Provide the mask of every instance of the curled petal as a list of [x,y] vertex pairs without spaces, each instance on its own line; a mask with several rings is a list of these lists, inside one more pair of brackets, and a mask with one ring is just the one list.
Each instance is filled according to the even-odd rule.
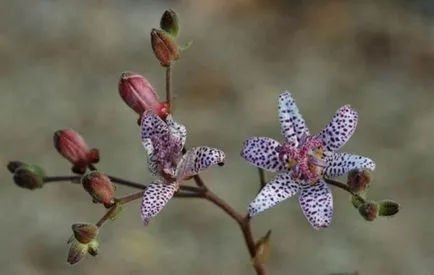
[[285,91],[279,95],[279,108],[278,106],[279,119],[281,127],[281,132],[288,142],[295,141],[296,145],[306,136],[310,136],[310,133],[303,118],[302,117],[296,104],[294,99],[289,91]]
[[178,183],[165,184],[160,181],[155,181],[148,185],[143,194],[141,205],[141,218],[145,225],[149,223],[151,218],[158,214],[167,203],[173,196],[176,191],[177,191],[179,187]]
[[282,173],[273,178],[270,182],[265,185],[255,199],[250,203],[248,208],[248,212],[251,217],[269,208],[274,206],[280,202],[289,198],[298,192],[300,187],[292,178],[290,173]]
[[317,135],[322,141],[328,152],[333,152],[338,150],[350,139],[356,128],[358,119],[358,115],[356,111],[352,109],[350,105],[345,105],[338,109],[329,124]]
[[187,135],[187,131],[185,126],[179,123],[178,123],[174,120],[173,119],[172,115],[168,115],[166,118],[166,122],[168,126],[170,131],[174,137],[180,141],[181,145],[181,150],[184,146],[186,141]]
[[218,149],[204,146],[197,146],[199,147],[194,147],[188,150],[179,163],[177,167],[176,174],[177,179],[183,179],[194,175],[198,173],[202,170],[207,168],[212,165],[218,164],[220,166],[224,164],[224,160],[225,156],[224,152]]
[[353,169],[367,169],[374,170],[376,165],[374,161],[366,157],[361,156],[348,153],[334,153],[333,155],[327,156],[325,160],[327,164],[327,166],[323,174],[328,177],[335,177],[340,176],[348,172]]
[[149,172],[154,175],[158,175],[158,164],[155,160],[154,154],[154,150],[151,139],[147,138],[147,139],[142,140],[142,144],[145,149],[146,154],[147,158],[147,164]]
[[288,167],[282,160],[279,155],[278,149],[281,147],[280,143],[273,139],[268,137],[252,137],[243,142],[243,147],[241,152],[241,156],[253,165],[271,172],[284,171],[288,171]]
[[155,112],[151,111],[145,111],[142,116],[140,128],[141,137],[142,141],[146,139],[151,138],[157,136],[167,135],[169,133],[169,129],[167,125]]
[[321,179],[313,185],[301,185],[301,192],[299,196],[299,203],[306,218],[316,230],[327,227],[330,223],[333,215],[333,201],[332,194],[325,181]]

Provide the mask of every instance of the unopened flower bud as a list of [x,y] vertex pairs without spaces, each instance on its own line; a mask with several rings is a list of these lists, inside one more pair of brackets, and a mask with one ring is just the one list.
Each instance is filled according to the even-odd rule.
[[98,233],[98,228],[95,224],[85,223],[79,223],[81,224],[76,224],[72,225],[72,230],[74,234],[75,239],[79,242],[83,244],[87,244],[91,242],[91,241],[95,239]]
[[261,265],[267,262],[269,258],[270,252],[270,248],[269,241],[270,243],[271,230],[268,230],[268,232],[256,242],[255,247],[255,255],[253,259],[253,263],[256,265]]
[[366,202],[359,206],[359,212],[364,219],[368,221],[372,221],[375,220],[378,214],[378,207],[377,203],[373,202]]
[[177,15],[173,10],[166,10],[163,14],[160,21],[160,28],[175,37],[176,37],[179,31],[179,25]]
[[354,169],[348,172],[347,184],[353,192],[359,192],[365,190],[369,185],[372,179],[372,175],[370,171],[368,170],[362,170]]
[[18,161],[10,161],[7,165],[7,169],[12,173],[13,173],[21,166],[25,164],[25,163]]
[[155,55],[160,62],[162,66],[168,67],[176,60],[179,58],[179,52],[178,45],[170,35],[165,32],[161,30],[153,29],[151,32],[151,44]]
[[397,203],[393,201],[388,200],[385,200],[378,202],[379,208],[379,215],[382,216],[392,216],[398,213],[400,209],[400,205]]
[[94,202],[104,204],[107,208],[114,204],[114,187],[110,179],[104,173],[97,171],[91,171],[82,177],[82,184],[84,188],[92,197]]
[[88,165],[99,162],[99,153],[97,149],[89,149],[86,143],[80,134],[71,129],[62,129],[55,132],[53,137],[54,145],[57,151],[65,158],[73,164],[72,172],[77,173],[84,174]]
[[128,106],[132,109],[138,114],[141,115],[147,110],[152,110],[162,118],[164,119],[168,114],[167,103],[160,101],[158,96],[149,81],[145,79],[142,75],[132,72],[122,72],[118,87],[119,93],[121,97]]
[[45,173],[43,169],[35,165],[23,164],[17,168],[14,173],[14,177],[13,178],[15,183],[20,187],[32,190],[37,188],[41,188],[43,186],[44,182]]
[[84,244],[81,243],[75,240],[72,240],[67,259],[67,262],[72,265],[78,263],[88,251],[88,245]]

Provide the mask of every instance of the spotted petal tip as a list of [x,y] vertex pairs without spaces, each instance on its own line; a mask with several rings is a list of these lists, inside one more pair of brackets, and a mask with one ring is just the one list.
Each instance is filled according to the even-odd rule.
[[197,146],[199,147],[194,147],[188,150],[179,163],[177,169],[176,174],[178,179],[182,179],[190,177],[209,167],[213,165],[223,166],[225,158],[225,153],[218,149],[205,146]]
[[333,214],[333,201],[332,194],[325,181],[321,179],[314,185],[302,185],[299,197],[299,203],[306,218],[310,223],[314,229],[318,230],[322,228],[326,228],[331,222]]
[[332,119],[322,131],[317,136],[322,140],[324,145],[328,151],[333,152],[338,150],[350,139],[354,132],[356,128],[358,120],[358,113],[349,105],[344,105],[337,110]]
[[148,185],[143,194],[140,211],[141,211],[141,219],[145,225],[149,224],[152,217],[156,216],[173,196],[176,191],[177,191],[179,187],[178,183],[165,184],[160,181],[155,181]]
[[305,122],[299,111],[294,99],[289,91],[285,91],[279,95],[278,104],[278,111],[281,130],[282,135],[284,136],[287,142],[292,143],[296,145],[301,142],[304,136],[309,136],[310,134]]
[[271,172],[287,171],[287,165],[283,162],[279,156],[278,149],[281,146],[280,143],[273,139],[268,137],[252,137],[243,142],[243,147],[241,153],[242,157],[253,165]]
[[261,212],[276,205],[277,204],[291,197],[299,191],[299,186],[292,178],[290,173],[282,173],[273,178],[270,182],[265,185],[255,199],[249,204],[248,211],[249,216],[252,217]]
[[327,164],[327,167],[324,172],[324,175],[328,177],[335,177],[343,175],[354,169],[368,169],[372,171],[375,170],[376,165],[374,161],[369,158],[363,156],[347,153],[334,153],[333,155],[327,156],[325,160]]

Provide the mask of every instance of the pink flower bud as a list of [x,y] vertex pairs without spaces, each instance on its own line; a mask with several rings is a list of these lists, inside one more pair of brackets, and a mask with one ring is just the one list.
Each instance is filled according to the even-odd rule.
[[62,156],[73,164],[72,172],[77,173],[84,173],[88,165],[99,162],[99,153],[97,149],[89,149],[87,145],[81,135],[71,129],[62,129],[54,132],[54,145],[56,149]]
[[92,196],[94,202],[103,204],[107,207],[113,206],[114,200],[114,187],[110,179],[104,173],[97,171],[92,171],[83,176],[82,181],[83,188]]
[[128,106],[140,115],[147,110],[151,110],[158,114],[160,117],[165,118],[168,113],[168,108],[166,103],[159,100],[158,96],[155,91],[150,82],[141,75],[133,72],[122,72],[118,87],[119,93],[121,97]]
[[152,48],[156,57],[160,62],[162,66],[166,67],[170,66],[172,62],[173,62],[179,58],[179,50],[178,46],[172,37],[167,33],[161,30],[153,29],[151,32],[151,42]]

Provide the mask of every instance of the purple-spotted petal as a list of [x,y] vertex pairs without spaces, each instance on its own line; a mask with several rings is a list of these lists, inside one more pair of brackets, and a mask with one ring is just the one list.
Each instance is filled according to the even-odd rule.
[[157,165],[158,167],[158,165],[156,161],[155,160],[154,153],[154,149],[152,144],[151,139],[144,139],[143,141],[142,139],[142,144],[145,149],[147,159],[147,163],[148,169],[152,175],[158,175]]
[[185,126],[181,124],[176,122],[173,118],[172,115],[169,114],[166,118],[166,122],[172,135],[177,139],[180,141],[181,147],[180,145],[181,151],[184,146],[186,141],[187,135],[187,131]]
[[374,170],[376,165],[374,161],[366,157],[361,156],[348,153],[335,153],[330,156],[327,156],[325,160],[327,164],[327,166],[323,174],[328,177],[335,177],[340,176],[348,172],[353,169],[367,169]]
[[298,143],[306,136],[310,136],[310,133],[303,118],[302,117],[296,104],[294,99],[289,91],[285,91],[279,95],[279,105],[278,107],[279,119],[281,127],[281,133],[290,144],[295,141]]
[[183,179],[187,177],[192,176],[198,173],[202,170],[207,168],[212,165],[223,165],[224,163],[225,156],[224,152],[218,149],[205,146],[197,146],[189,149],[182,158],[178,164],[176,171],[176,175],[177,179]]
[[338,109],[332,119],[326,127],[317,135],[322,141],[328,152],[333,152],[338,150],[350,139],[356,128],[358,119],[358,115],[356,111],[352,109],[350,105],[345,105]]
[[330,223],[333,215],[333,201],[332,194],[329,188],[324,180],[320,179],[316,184],[312,185],[301,185],[301,191],[299,197],[299,203],[302,209],[304,214],[307,219],[316,230],[327,227]]
[[278,149],[281,147],[280,143],[273,139],[268,137],[252,137],[243,142],[243,147],[241,152],[241,156],[253,165],[271,172],[284,171],[289,171],[288,167],[282,160],[279,156]]
[[144,224],[147,225],[150,221],[151,218],[158,214],[167,203],[173,196],[176,191],[177,191],[179,186],[177,182],[170,184],[165,184],[160,181],[154,181],[146,187],[145,191],[144,189],[141,205],[141,217]]
[[257,196],[249,205],[248,210],[249,216],[253,216],[269,208],[274,206],[280,202],[289,198],[298,192],[300,187],[291,177],[291,173],[282,173],[273,178],[272,180],[263,187]]
[[156,114],[152,111],[145,111],[142,116],[140,128],[140,132],[142,141],[149,138],[157,136],[167,135],[169,133],[169,129],[166,123]]

